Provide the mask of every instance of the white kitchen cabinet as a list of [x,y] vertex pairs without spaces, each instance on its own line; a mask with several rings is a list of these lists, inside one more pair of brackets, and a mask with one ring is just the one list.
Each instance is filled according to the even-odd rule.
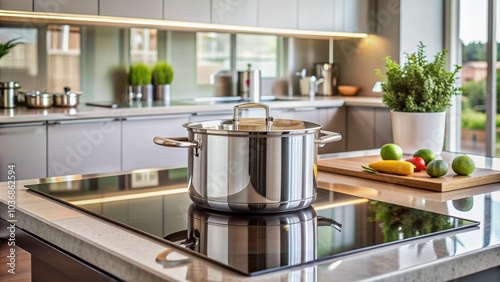
[[347,149],[348,151],[369,149],[378,148],[387,143],[392,143],[392,135],[390,110],[386,108],[362,107],[347,107]]
[[121,167],[121,120],[111,119],[95,119],[67,121],[61,121],[54,123],[49,123],[47,131],[48,135],[47,155],[48,177],[75,174],[103,173],[108,172],[120,171]]
[[322,108],[318,109],[319,121],[318,123],[321,124],[323,129],[327,131],[340,133],[342,136],[342,140],[326,144],[317,151],[322,154],[341,152],[346,152],[346,111],[345,107],[333,107],[331,108]]
[[372,33],[376,32],[375,27],[375,18],[377,14],[376,9],[376,1],[368,0],[343,0],[343,11],[345,16],[343,18],[343,31],[348,32],[359,32]]
[[342,136],[342,140],[326,144],[318,149],[318,153],[322,154],[338,152],[344,152],[346,149],[346,142],[345,137],[346,133],[345,126],[345,108],[343,107],[318,108],[314,107],[310,108],[308,106],[303,108],[295,108],[295,119],[298,120],[313,122],[321,125],[323,130],[328,131],[340,133]]
[[331,31],[339,31],[340,26],[334,26],[343,20],[337,18],[343,14],[339,13],[335,13],[335,11],[341,9],[342,5],[342,0],[298,0],[298,29],[314,30]]
[[0,0],[0,10],[7,10],[26,11],[33,11],[33,0]]
[[98,0],[87,0],[83,1],[79,0],[50,1],[45,0],[34,0],[34,11],[37,12],[60,13],[82,14],[93,15],[98,15]]
[[187,137],[187,131],[182,125],[189,122],[189,115],[184,115],[147,116],[141,117],[130,117],[122,121],[122,170],[131,170],[145,168],[155,168],[168,167],[187,166],[188,153],[186,148],[171,148],[158,145],[153,142],[154,136],[165,137]]
[[167,20],[196,22],[211,23],[211,0],[164,0],[164,19]]
[[211,17],[212,23],[219,24],[237,25],[248,26],[257,26],[257,16],[258,0],[213,0],[212,2]]
[[137,18],[158,19],[160,20],[163,19],[163,0],[99,0],[99,15],[108,16],[131,17]]
[[46,177],[47,172],[46,151],[47,140],[46,131],[46,125],[40,121],[36,123],[31,123],[9,124],[0,125],[0,146],[2,149],[0,156],[0,181],[7,181],[8,173],[8,165],[12,164],[15,165],[14,171],[16,180],[42,178]]
[[296,29],[298,20],[297,18],[298,4],[298,0],[259,0],[258,5],[258,26],[264,27],[281,28]]
[[370,107],[351,107],[353,106],[347,108],[347,151],[361,150],[370,149],[374,148],[374,128],[375,124],[374,119],[374,109]]
[[392,136],[392,132],[391,119],[390,109],[386,108],[374,108],[375,131],[374,134],[374,144],[375,148],[378,148],[385,144],[393,142]]

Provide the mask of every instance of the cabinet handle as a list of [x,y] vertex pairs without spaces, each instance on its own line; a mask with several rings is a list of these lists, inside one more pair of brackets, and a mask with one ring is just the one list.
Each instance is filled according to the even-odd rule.
[[297,112],[304,111],[315,111],[319,109],[316,107],[297,107],[299,108],[295,108],[296,113]]
[[133,121],[152,120],[167,119],[184,118],[188,118],[192,115],[188,114],[174,114],[172,115],[151,116],[143,116],[125,117],[121,119],[123,120]]
[[81,124],[90,123],[103,122],[118,121],[121,119],[117,118],[107,118],[105,119],[89,119],[69,120],[62,120],[58,121],[48,122],[48,125],[56,125],[75,124]]
[[37,126],[44,126],[48,124],[47,122],[32,122],[30,123],[16,123],[4,124],[0,124],[0,128],[5,128],[20,127]]

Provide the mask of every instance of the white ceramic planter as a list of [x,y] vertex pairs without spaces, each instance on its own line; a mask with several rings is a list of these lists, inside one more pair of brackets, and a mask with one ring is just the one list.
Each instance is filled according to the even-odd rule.
[[432,149],[437,154],[441,154],[444,144],[445,130],[446,112],[429,113],[411,112],[403,112],[391,111],[391,117],[393,137],[393,143],[400,145],[403,150],[404,154],[412,154],[418,150],[424,148]]

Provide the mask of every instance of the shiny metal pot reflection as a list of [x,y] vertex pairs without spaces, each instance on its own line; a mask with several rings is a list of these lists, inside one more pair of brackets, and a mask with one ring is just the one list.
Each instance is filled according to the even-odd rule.
[[315,211],[312,207],[285,213],[263,214],[232,214],[216,212],[198,208],[193,203],[188,210],[187,230],[168,235],[164,238],[173,242],[183,240],[180,244],[189,249],[205,255],[210,259],[220,262],[245,273],[257,272],[279,267],[297,265],[313,261],[317,258],[317,226],[331,226],[340,231],[341,225],[330,218],[318,217]]
[[[272,120],[267,105],[252,103],[248,103],[235,106],[233,120],[217,120],[184,124],[188,131],[188,138],[167,138],[155,137],[154,142],[163,146],[188,148],[189,196],[195,204],[207,208],[222,211],[245,212],[271,212],[295,210],[310,206],[315,201],[317,184],[316,177],[317,147],[341,139],[340,133],[321,131],[321,125],[304,121],[288,120]],[[238,109],[256,107],[266,109],[266,119],[238,119]],[[319,137],[320,133],[326,136]]]

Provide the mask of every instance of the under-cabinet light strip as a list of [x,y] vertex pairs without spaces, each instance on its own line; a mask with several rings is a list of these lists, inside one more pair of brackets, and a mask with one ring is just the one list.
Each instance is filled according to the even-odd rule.
[[188,191],[188,188],[181,188],[177,189],[173,189],[157,191],[141,193],[137,193],[124,195],[113,196],[93,199],[73,201],[71,201],[68,203],[78,206],[93,204],[97,204],[111,202],[135,199],[151,197],[184,193]]
[[349,205],[352,205],[364,203],[368,202],[370,200],[363,198],[359,199],[357,199],[345,201],[338,202],[330,204],[315,206],[314,207],[315,210],[321,210],[338,207]]
[[145,27],[192,31],[209,31],[230,32],[271,34],[287,36],[326,38],[365,38],[369,35],[365,33],[322,31],[275,28],[244,26],[216,24],[178,21],[132,18],[71,14],[55,13],[33,12],[18,11],[0,10],[0,21],[8,21],[21,22],[34,25],[51,23],[52,24],[65,24],[110,25],[126,27]]

